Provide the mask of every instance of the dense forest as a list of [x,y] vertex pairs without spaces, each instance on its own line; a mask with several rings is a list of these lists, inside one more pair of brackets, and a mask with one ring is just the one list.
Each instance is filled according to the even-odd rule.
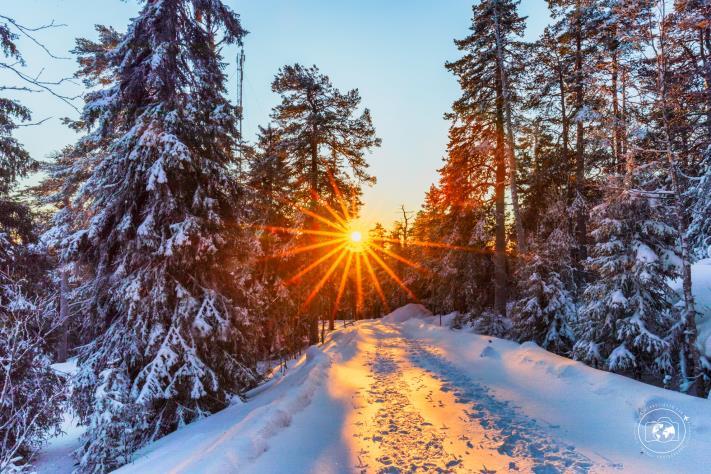
[[[402,209],[400,221],[375,225],[364,238],[381,243],[374,266],[331,262],[326,217],[342,221],[358,214],[362,188],[376,181],[368,169],[368,152],[381,145],[375,123],[357,90],[341,90],[317,66],[285,65],[276,72],[270,88],[281,98],[256,137],[240,137],[238,121],[242,111],[227,98],[224,46],[239,44],[246,33],[238,14],[218,0],[145,0],[129,25],[97,26],[95,38],[76,40],[77,79],[86,87],[80,116],[65,122],[80,138],[45,162],[30,156],[12,132],[33,122],[31,111],[5,92],[46,93],[49,100],[70,100],[24,72],[18,37],[36,35],[36,31],[0,14],[0,68],[16,72],[21,84],[0,87],[0,472],[26,472],[44,439],[57,430],[62,411],[69,407],[87,428],[76,456],[78,472],[107,472],[129,462],[135,450],[191,422],[220,410],[261,382],[260,361],[284,363],[334,329],[334,321],[374,318],[415,299],[439,314],[457,312],[454,327],[472,326],[479,333],[519,341],[533,341],[550,351],[598,368],[701,397],[709,396],[711,363],[699,350],[690,265],[711,255],[711,4],[704,0],[548,0],[552,21],[537,41],[523,41],[526,24],[516,0],[482,0],[473,6],[470,32],[451,32],[461,57],[444,65],[458,81],[462,92],[446,116],[450,124],[447,154],[420,211]],[[80,368],[69,384],[49,366],[75,356]],[[42,181],[28,188],[22,179],[41,171]],[[338,265],[346,265],[342,278],[324,278]],[[672,290],[672,281],[681,281],[681,293]]]

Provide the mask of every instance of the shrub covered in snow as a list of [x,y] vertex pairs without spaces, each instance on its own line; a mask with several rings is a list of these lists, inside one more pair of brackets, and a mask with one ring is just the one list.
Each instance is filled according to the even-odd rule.
[[58,430],[64,393],[63,383],[50,367],[51,362],[48,355],[47,339],[57,325],[56,312],[56,302],[53,297],[34,294],[32,282],[22,275],[13,272],[14,267],[21,268],[20,260],[24,257],[25,250],[10,243],[4,234],[0,233],[0,472],[23,472],[29,469],[29,463],[47,437]]

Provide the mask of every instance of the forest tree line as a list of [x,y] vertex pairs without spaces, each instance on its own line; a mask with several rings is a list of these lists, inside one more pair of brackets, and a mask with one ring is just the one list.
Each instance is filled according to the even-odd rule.
[[[451,122],[449,145],[438,183],[432,186],[408,233],[413,239],[473,247],[481,252],[410,250],[411,259],[431,271],[431,279],[410,269],[408,282],[436,312],[460,311],[459,324],[472,324],[482,332],[522,341],[533,340],[547,349],[590,365],[705,397],[709,387],[709,362],[697,348],[696,308],[692,292],[691,264],[711,255],[711,5],[703,1],[638,1],[548,0],[552,22],[534,43],[521,40],[526,26],[513,0],[493,0],[476,3],[469,35],[455,42],[462,57],[445,65],[459,80],[462,92],[448,116]],[[672,291],[673,281],[680,281],[680,295]]]

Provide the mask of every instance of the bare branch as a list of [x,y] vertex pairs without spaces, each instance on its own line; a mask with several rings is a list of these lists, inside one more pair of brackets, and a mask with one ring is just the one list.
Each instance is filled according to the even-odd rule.
[[3,19],[14,26],[17,30],[46,52],[51,57],[57,59],[63,59],[67,60],[72,58],[57,56],[50,51],[45,45],[34,37],[35,36],[30,33],[52,28],[66,27],[66,24],[56,24],[53,19],[51,23],[34,28],[25,26],[19,23],[12,18],[0,14],[0,19]]
[[0,86],[0,91],[9,90],[17,91],[30,92],[41,92],[41,90],[37,89],[32,89],[27,87],[17,86]]
[[0,62],[0,67],[8,70],[12,72],[24,81],[40,88],[61,100],[78,112],[80,110],[70,101],[77,99],[81,95],[77,95],[72,97],[63,95],[53,90],[49,85],[59,85],[65,82],[69,82],[74,83],[67,77],[55,82],[45,81],[40,81],[23,73],[16,68],[9,64]]
[[50,116],[35,122],[16,125],[16,128],[24,127],[28,127],[40,125],[53,118],[54,117]]

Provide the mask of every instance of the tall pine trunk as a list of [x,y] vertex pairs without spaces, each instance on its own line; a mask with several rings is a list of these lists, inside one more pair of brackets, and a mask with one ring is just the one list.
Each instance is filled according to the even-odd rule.
[[504,101],[501,72],[500,68],[496,68],[496,136],[495,169],[496,182],[495,187],[495,220],[496,224],[495,241],[495,259],[494,263],[495,283],[495,310],[501,316],[506,317],[507,289],[505,209],[505,194],[506,170],[504,128]]
[[[575,166],[575,200],[580,200],[584,199],[585,161],[584,150],[585,150],[583,117],[580,115],[583,110],[584,104],[584,95],[582,63],[583,59],[582,42],[582,14],[580,4],[580,0],[576,4],[576,18],[577,26],[575,32],[576,35],[575,40],[576,45],[575,54],[575,104],[578,115],[576,118],[576,143]],[[583,208],[577,208],[575,218],[575,233],[577,244],[577,258],[578,264],[587,258],[586,238],[587,234],[587,211]]]
[[499,5],[497,0],[494,14],[497,66],[501,80],[503,104],[505,115],[506,139],[506,149],[509,171],[508,175],[514,221],[516,232],[517,248],[520,253],[525,253],[527,249],[525,233],[522,222],[518,195],[517,176],[517,166],[515,150],[515,141],[513,129],[511,98],[507,72],[505,64],[503,39],[499,19]]
[[684,193],[679,178],[679,167],[677,158],[673,150],[673,134],[669,109],[667,62],[666,49],[666,32],[664,22],[664,9],[662,5],[662,20],[659,24],[659,46],[656,50],[657,88],[659,96],[663,122],[662,133],[666,157],[671,180],[676,224],[682,261],[682,285],[684,302],[683,319],[683,339],[679,353],[682,381],[682,391],[686,391],[695,383],[696,393],[701,396],[706,396],[707,389],[704,379],[704,371],[701,361],[701,355],[696,345],[697,339],[696,311],[692,288],[692,281],[689,244],[686,239],[686,216],[684,210]]
[[[622,141],[621,118],[618,94],[619,88],[619,52],[616,44],[612,46],[611,63],[611,94],[613,110],[613,145],[614,167],[617,171],[622,171],[625,164],[622,152]],[[616,36],[616,29],[613,29],[613,36]]]
[[[310,186],[311,194],[310,201],[311,211],[315,211],[319,202],[317,202],[319,189],[318,164],[318,141],[317,143],[318,131],[314,123],[312,133],[312,137],[310,147],[311,156],[310,167]],[[309,320],[308,323],[309,327],[308,336],[310,345],[319,343],[318,312],[318,301],[317,304],[313,305],[308,316]],[[315,218],[309,217],[310,229],[318,230],[319,224]],[[314,245],[318,241],[318,237],[314,234],[312,237]]]
[[58,340],[56,348],[57,352],[57,362],[65,362],[68,357],[68,340],[69,322],[68,293],[69,289],[68,280],[68,272],[63,267],[60,271],[60,292],[59,296],[60,302],[60,312],[59,317],[61,325],[59,329]]

